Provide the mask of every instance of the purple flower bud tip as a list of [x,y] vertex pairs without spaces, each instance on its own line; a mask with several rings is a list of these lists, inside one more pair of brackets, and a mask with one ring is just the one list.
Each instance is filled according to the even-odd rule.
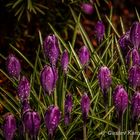
[[140,86],[140,66],[136,65],[135,65],[131,67],[128,73],[128,77],[129,83],[133,88],[136,88]]
[[4,118],[3,133],[5,140],[12,140],[15,134],[16,130],[16,120],[14,116],[12,116],[14,115],[9,113],[7,114],[6,114]]
[[29,98],[30,94],[30,84],[28,80],[25,76],[22,76],[22,77],[19,83],[18,88],[18,94],[19,98],[21,101],[22,102],[27,99]]
[[126,58],[126,63],[128,67],[130,67],[134,65],[139,65],[140,63],[140,56],[138,50],[135,48],[134,48],[128,52]]
[[69,62],[69,58],[67,50],[64,50],[63,55],[62,53],[61,63],[62,69],[66,74],[67,72]]
[[132,45],[130,41],[130,31],[127,31],[126,33],[119,38],[118,42],[124,56],[126,55],[129,49],[129,46],[132,47]]
[[19,60],[12,54],[10,54],[7,59],[6,63],[7,67],[7,70],[10,76],[17,78],[20,76],[21,68],[21,66]]
[[126,91],[125,90],[122,85],[118,85],[115,89],[113,94],[114,106],[115,104],[116,112],[117,112],[119,121],[121,122],[122,117],[128,105],[128,95]]
[[90,107],[90,100],[87,94],[85,93],[84,93],[81,99],[81,107],[83,119],[84,123],[86,123],[87,118]]
[[111,76],[111,72],[110,71],[106,66],[102,66],[99,70],[98,75],[99,84],[103,93],[107,91],[111,85],[112,80]]
[[86,65],[89,61],[90,57],[90,54],[88,48],[85,46],[84,46],[80,48],[79,52],[78,56],[79,54],[79,59],[82,65]]
[[38,112],[32,111],[31,110],[26,112],[25,112],[22,117],[22,120],[26,131],[30,136],[37,137],[40,127],[41,120],[39,115]]
[[91,15],[93,13],[94,9],[92,5],[93,4],[87,3],[82,3],[81,6],[82,11],[86,14]]
[[45,121],[45,124],[48,131],[48,134],[51,136],[53,136],[56,129],[59,123],[61,116],[61,115],[60,111],[58,107],[53,105],[50,105],[47,110],[45,114],[45,119],[44,117]]
[[102,21],[98,21],[96,25],[95,26],[95,33],[97,37],[99,44],[103,39],[103,38],[105,31],[105,27]]
[[51,64],[51,65],[55,66],[57,62],[59,55],[59,45],[58,40],[54,34],[52,35],[50,35],[45,38],[44,45],[44,52],[46,56],[46,58],[47,56],[49,60]]
[[40,79],[41,80],[41,84],[45,92],[47,92],[50,96],[54,90],[58,76],[57,70],[56,69],[51,67],[47,65],[46,65],[41,72]]
[[139,119],[140,115],[140,93],[138,92],[134,94],[132,98],[131,105],[132,115],[132,119],[133,121],[137,121]]
[[70,118],[70,112],[71,114],[73,104],[72,100],[72,96],[73,95],[69,94],[66,96],[65,103],[65,114],[64,121],[66,125],[68,125],[70,121],[71,116]]
[[130,32],[130,40],[132,43],[134,47],[138,49],[140,44],[140,23],[138,22],[134,22],[131,27]]

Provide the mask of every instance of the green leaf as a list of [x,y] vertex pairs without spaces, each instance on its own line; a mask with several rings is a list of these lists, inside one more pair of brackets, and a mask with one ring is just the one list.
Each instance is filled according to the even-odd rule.
[[13,9],[19,5],[19,4],[23,2],[23,0],[18,0],[13,4],[12,9]]

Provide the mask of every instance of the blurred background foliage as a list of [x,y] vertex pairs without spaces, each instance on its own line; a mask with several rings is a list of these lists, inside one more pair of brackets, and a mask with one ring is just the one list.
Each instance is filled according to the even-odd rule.
[[[43,32],[43,37],[47,34],[51,33],[51,31],[48,25],[49,22],[54,28],[55,28],[63,35],[64,39],[67,39],[71,36],[67,35],[72,33],[69,30],[73,28],[74,26],[73,20],[70,11],[68,7],[70,4],[77,12],[81,12],[80,5],[83,2],[89,2],[89,1],[89,0],[8,0],[1,0],[0,3],[0,22],[1,20],[0,27],[0,46],[6,45],[2,43],[14,41],[17,42],[20,47],[21,48],[27,46],[28,46],[28,43],[26,44],[28,41],[33,43],[36,42],[36,33],[39,29]],[[120,14],[123,15],[123,11],[121,10],[125,8],[125,6],[129,7],[128,11],[129,10],[136,5],[138,6],[140,5],[138,1],[134,0],[135,1],[129,0],[130,1],[122,0],[123,1],[118,0],[114,1],[106,0],[90,0],[93,2],[95,2],[101,6],[103,8],[100,8],[102,14],[108,14],[109,10],[108,9],[111,5],[116,6],[116,13],[120,15]],[[98,15],[94,14],[93,15],[88,17],[92,18],[92,19]],[[129,4],[131,4],[130,8]],[[29,44],[31,47],[30,42]],[[5,46],[4,49],[5,51]]]

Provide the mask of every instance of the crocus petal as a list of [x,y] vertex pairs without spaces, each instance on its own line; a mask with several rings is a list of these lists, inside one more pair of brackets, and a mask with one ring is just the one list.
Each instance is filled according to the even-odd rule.
[[18,96],[22,103],[24,100],[25,100],[29,98],[30,94],[30,84],[28,80],[25,76],[22,76],[22,77],[18,85]]
[[129,83],[131,87],[136,88],[140,86],[140,66],[136,65],[135,65],[131,67],[128,73],[128,77]]
[[132,43],[134,47],[138,49],[140,44],[140,23],[138,22],[134,22],[132,26],[131,25],[130,34],[130,40]]
[[118,118],[121,123],[121,119],[128,105],[128,95],[126,91],[125,90],[122,85],[120,85],[116,86],[116,87],[113,94],[114,105],[117,113],[118,114]]
[[132,47],[132,43],[130,41],[130,31],[127,31],[126,33],[119,38],[118,42],[121,49],[123,55],[126,56],[128,52],[130,47]]
[[98,21],[95,26],[95,33],[97,37],[99,44],[103,39],[103,38],[105,31],[105,27],[102,21]]
[[82,11],[86,14],[91,15],[93,13],[94,9],[92,5],[93,4],[87,3],[82,3],[81,6]]
[[112,80],[111,77],[111,73],[109,69],[105,66],[103,66],[99,69],[98,76],[99,84],[101,89],[103,93],[108,90],[111,85]]
[[84,123],[86,123],[87,118],[90,107],[90,100],[87,94],[88,93],[84,93],[81,99],[81,107],[83,118]]
[[45,92],[47,92],[50,96],[54,90],[58,76],[57,70],[54,68],[50,66],[46,65],[41,72],[40,76],[41,84]]
[[139,65],[140,63],[140,56],[138,50],[135,48],[134,48],[128,52],[126,58],[126,63],[128,67],[128,68],[134,66],[135,65]]
[[52,66],[55,66],[58,60],[59,54],[59,45],[57,37],[53,34],[48,36],[45,38],[45,39],[43,47],[44,47],[44,52],[46,56],[46,58],[47,56]]
[[53,136],[54,133],[59,123],[61,116],[61,115],[60,111],[58,107],[53,105],[50,105],[45,113],[45,119],[44,117],[45,121],[45,124],[48,131],[48,134],[52,136]]
[[22,119],[26,132],[31,136],[32,136],[36,137],[38,134],[40,127],[41,120],[39,115],[38,112],[32,111],[31,110],[26,112],[25,112],[22,117]]
[[68,66],[69,62],[69,58],[67,50],[64,50],[63,54],[62,55],[61,62],[62,70],[65,72],[63,73],[67,73]]
[[14,116],[12,115],[14,114],[9,113],[7,114],[6,114],[4,118],[3,133],[5,140],[12,140],[15,134],[16,130],[16,120]]
[[132,120],[136,120],[137,121],[139,119],[140,115],[140,93],[138,92],[136,92],[133,96],[131,102],[131,106],[132,116]]
[[12,54],[10,54],[7,59],[6,61],[7,69],[8,72],[10,76],[17,78],[20,76],[21,69],[21,65],[18,59]]
[[85,46],[84,46],[80,48],[79,52],[78,56],[79,54],[79,59],[82,65],[84,65],[88,63],[90,58],[90,54],[88,48]]

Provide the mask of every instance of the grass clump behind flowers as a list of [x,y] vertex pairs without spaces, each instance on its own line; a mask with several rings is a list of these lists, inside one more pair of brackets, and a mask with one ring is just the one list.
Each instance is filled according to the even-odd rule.
[[[140,78],[140,60],[139,53],[140,23],[136,21],[124,35],[120,36],[111,21],[111,17],[112,13],[110,11],[110,19],[105,15],[108,27],[104,25],[99,14],[98,8],[96,5],[96,11],[101,20],[97,21],[95,30],[98,46],[98,48],[94,48],[80,21],[80,14],[78,17],[70,6],[69,7],[75,23],[75,27],[73,29],[73,36],[71,41],[65,42],[56,30],[56,29],[49,25],[54,32],[42,40],[41,31],[38,32],[40,41],[40,45],[39,45],[35,55],[35,63],[33,64],[15,47],[11,43],[10,46],[16,54],[11,54],[6,60],[7,72],[0,70],[2,74],[6,76],[14,86],[17,96],[15,97],[4,88],[0,86],[0,102],[7,112],[0,120],[1,126],[0,135],[7,140],[18,139],[25,139],[38,140],[42,139],[57,140],[71,140],[75,139],[78,140],[82,139],[86,140],[101,139],[138,139],[140,135],[127,135],[129,130],[133,132],[138,132],[139,128],[140,106],[139,102],[140,98],[139,92]],[[23,71],[22,66],[16,55],[17,54],[21,56],[32,69],[32,73],[28,75],[28,71]],[[83,45],[78,49],[76,42],[79,36],[82,39]],[[118,135],[122,132],[126,132],[126,135]],[[122,27],[122,31],[124,31],[124,24]],[[121,19],[121,26],[123,23]]]

